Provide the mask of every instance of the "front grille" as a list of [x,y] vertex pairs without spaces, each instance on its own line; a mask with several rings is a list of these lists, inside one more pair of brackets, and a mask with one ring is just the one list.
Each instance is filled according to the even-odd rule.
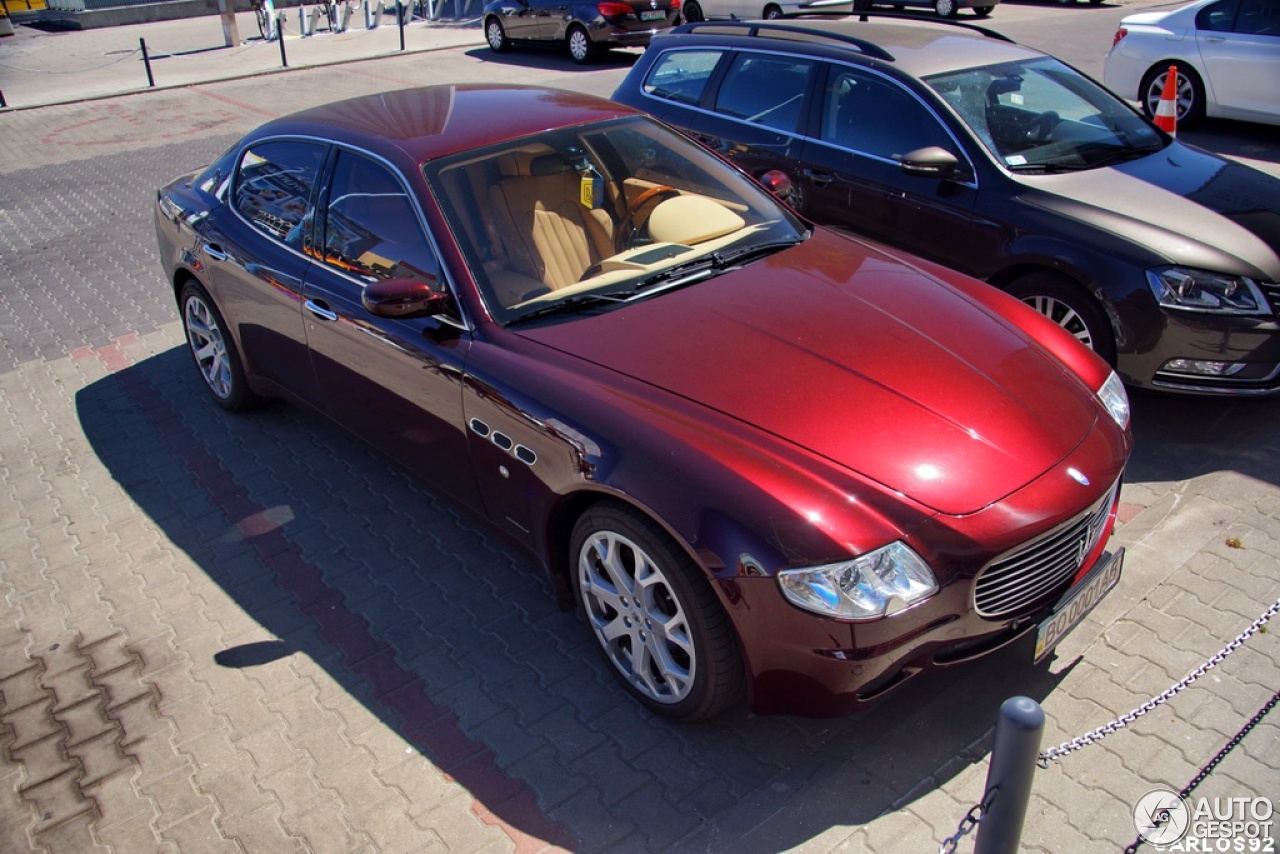
[[1107,522],[1117,485],[1113,487],[1091,508],[1053,531],[1002,555],[979,572],[976,578],[974,591],[976,611],[983,617],[996,618],[1014,614],[1035,603],[1067,582],[1079,571],[1085,558],[1097,543]]
[[1260,283],[1260,286],[1272,309],[1273,313],[1280,316],[1280,284],[1274,283]]

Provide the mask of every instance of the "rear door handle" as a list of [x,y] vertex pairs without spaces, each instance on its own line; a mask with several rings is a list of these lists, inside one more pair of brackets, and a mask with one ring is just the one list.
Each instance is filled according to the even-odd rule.
[[831,173],[817,172],[811,169],[805,169],[804,173],[816,186],[823,187],[831,183],[835,180],[835,176]]
[[336,321],[338,318],[338,314],[329,309],[325,303],[309,299],[305,301],[304,306],[310,313],[319,318],[328,321]]

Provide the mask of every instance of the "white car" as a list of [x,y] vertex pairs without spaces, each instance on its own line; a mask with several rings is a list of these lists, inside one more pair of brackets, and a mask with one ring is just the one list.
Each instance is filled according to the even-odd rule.
[[1155,113],[1170,66],[1177,67],[1177,117],[1179,124],[1191,124],[1206,116],[1280,124],[1280,0],[1199,0],[1171,11],[1139,13],[1122,19],[1104,64],[1104,83],[1120,96],[1139,102],[1148,117]]
[[775,19],[784,14],[800,11],[804,0],[686,0],[682,8],[684,20],[688,22],[735,18],[740,20]]

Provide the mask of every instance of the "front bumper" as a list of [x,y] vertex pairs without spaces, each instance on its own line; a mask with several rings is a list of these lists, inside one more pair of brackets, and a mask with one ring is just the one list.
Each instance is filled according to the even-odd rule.
[[[1118,482],[1066,518],[1043,516],[1045,507],[1057,507],[1081,485],[1070,482],[1057,469],[1009,498],[969,517],[936,521],[911,539],[941,544],[929,559],[943,587],[931,598],[893,616],[871,621],[853,622],[824,618],[792,606],[784,600],[773,577],[722,579],[733,607],[749,669],[752,708],[758,712],[827,716],[844,714],[881,697],[924,672],[987,655],[1031,633],[1107,556],[1105,546],[1113,527],[1119,494]],[[1034,586],[1023,603],[1014,602],[997,617],[979,615],[975,596],[980,582],[1044,545],[1053,545],[1045,551],[1069,557],[1054,564],[1055,579],[1050,586]],[[1091,531],[1082,535],[1080,552],[1072,552],[1062,536],[1083,526]]]
[[[1122,376],[1130,385],[1185,393],[1232,396],[1262,396],[1280,394],[1280,325],[1274,317],[1223,316],[1159,309],[1161,329],[1158,336],[1145,352],[1120,354],[1117,367]],[[1275,311],[1280,311],[1280,286],[1266,285],[1265,289]],[[1189,365],[1206,366],[1220,373],[1205,373]]]

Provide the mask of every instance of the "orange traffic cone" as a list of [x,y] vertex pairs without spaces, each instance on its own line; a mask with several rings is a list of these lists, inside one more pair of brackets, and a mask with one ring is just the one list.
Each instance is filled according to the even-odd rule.
[[1157,106],[1153,119],[1154,124],[1172,136],[1176,136],[1177,110],[1177,67],[1171,65],[1165,79],[1162,94]]

